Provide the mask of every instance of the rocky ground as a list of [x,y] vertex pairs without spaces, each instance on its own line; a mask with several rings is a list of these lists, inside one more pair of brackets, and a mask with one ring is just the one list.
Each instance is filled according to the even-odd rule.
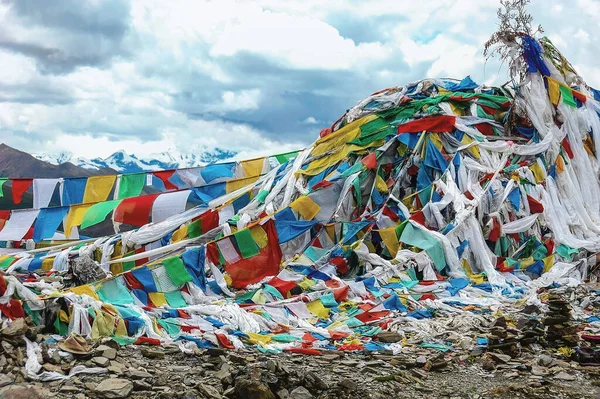
[[103,373],[94,375],[81,374],[64,381],[36,382],[28,379],[22,366],[25,356],[21,347],[11,347],[3,340],[4,353],[0,358],[4,371],[0,376],[0,398],[78,398],[273,398],[428,398],[600,398],[600,367],[582,367],[577,363],[564,360],[560,355],[551,356],[546,352],[524,352],[518,359],[501,353],[440,353],[434,350],[416,349],[411,355],[361,354],[325,353],[317,356],[290,354],[267,355],[251,351],[228,351],[220,349],[196,350],[190,354],[182,354],[178,347],[152,347],[132,346],[119,348],[111,341],[96,347],[93,354],[66,359],[50,358],[43,366],[44,370],[66,372],[76,365],[101,368]]

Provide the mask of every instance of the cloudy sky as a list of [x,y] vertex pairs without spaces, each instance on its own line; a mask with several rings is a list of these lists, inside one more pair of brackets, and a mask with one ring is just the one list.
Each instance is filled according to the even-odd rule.
[[[477,82],[503,83],[507,77],[497,62],[485,62],[481,54],[484,43],[496,27],[497,0],[364,1],[338,0],[189,1],[135,0],[0,0],[0,141],[30,153],[69,151],[77,156],[104,157],[120,149],[142,156],[169,149],[184,152],[221,147],[250,155],[296,149],[313,141],[321,128],[333,123],[345,110],[374,91],[428,77],[463,77],[470,74]],[[599,45],[596,33],[600,25],[600,0],[533,0],[529,10],[588,83],[600,88]]]

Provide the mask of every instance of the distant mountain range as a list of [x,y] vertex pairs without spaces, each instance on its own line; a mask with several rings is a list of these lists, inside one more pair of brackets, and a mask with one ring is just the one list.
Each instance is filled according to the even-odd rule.
[[117,171],[107,167],[92,169],[84,168],[77,166],[70,162],[64,162],[53,164],[43,161],[25,152],[13,148],[5,144],[0,143],[0,177],[29,178],[33,177],[44,178],[73,177],[78,177],[105,174],[113,174]]
[[122,150],[118,151],[106,158],[98,158],[90,159],[79,157],[75,157],[71,154],[67,152],[62,152],[55,154],[33,154],[33,156],[40,160],[53,165],[64,165],[69,163],[86,170],[91,171],[96,171],[110,169],[122,173],[132,173],[168,169],[174,169],[200,166],[215,162],[224,161],[233,157],[238,153],[217,148],[213,150],[206,150],[193,153],[184,154],[174,150],[168,150],[164,152],[153,154],[149,157],[139,158],[133,154],[129,154]]

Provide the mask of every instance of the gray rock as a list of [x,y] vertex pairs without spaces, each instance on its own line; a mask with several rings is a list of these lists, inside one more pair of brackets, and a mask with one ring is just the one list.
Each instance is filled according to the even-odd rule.
[[100,356],[98,357],[93,357],[92,360],[95,364],[102,367],[106,367],[108,366],[110,362],[108,358]]
[[353,391],[357,389],[358,385],[356,381],[352,379],[348,378],[346,378],[338,382],[338,386],[343,389],[351,391]]
[[304,387],[301,386],[296,388],[290,392],[290,399],[312,399],[313,395]]
[[33,386],[15,385],[11,385],[0,390],[0,399],[41,399],[48,396],[49,392],[44,393],[38,389]]
[[140,379],[147,378],[151,378],[152,376],[153,375],[145,371],[133,369],[130,369],[129,372],[132,378],[136,378]]
[[220,399],[223,397],[222,396],[217,389],[209,385],[204,384],[200,384],[197,388],[205,397],[212,399]]
[[133,389],[133,382],[124,379],[114,378],[110,378],[104,380],[98,384],[94,390],[98,396],[111,399],[116,398],[126,398],[130,394]]
[[419,367],[420,367],[424,366],[427,362],[427,358],[424,356],[420,356],[415,359],[415,364]]
[[0,374],[0,388],[11,384],[14,382],[12,378],[5,374]]
[[393,343],[398,342],[402,340],[402,336],[396,332],[389,331],[385,331],[378,334],[377,337],[380,342],[387,343]]
[[575,376],[564,371],[562,371],[553,377],[560,380],[568,381],[572,381],[576,380],[576,378]]
[[538,358],[537,363],[539,366],[548,367],[552,366],[553,362],[554,364],[554,360],[551,356],[544,354],[543,354]]
[[116,359],[117,355],[117,350],[109,347],[109,348],[102,351],[102,356],[112,360]]
[[142,347],[141,352],[144,357],[151,359],[164,359],[165,355],[163,351],[157,349]]
[[507,363],[511,360],[511,356],[509,355],[499,353],[489,352],[490,357],[496,362],[499,363]]
[[278,399],[290,399],[290,394],[288,390],[284,388],[276,392],[276,394]]
[[247,376],[242,376],[235,379],[235,393],[237,398],[242,399],[275,399],[275,396],[268,386],[264,384],[258,379]]

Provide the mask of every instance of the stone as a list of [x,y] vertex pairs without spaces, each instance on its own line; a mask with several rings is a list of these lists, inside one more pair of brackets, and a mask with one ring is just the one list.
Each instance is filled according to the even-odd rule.
[[356,390],[358,386],[357,382],[354,380],[349,378],[345,378],[338,382],[338,386],[343,389],[347,390],[352,391]]
[[328,389],[328,385],[319,377],[317,373],[311,371],[305,374],[304,381],[305,385],[318,390],[324,390]]
[[1,332],[2,335],[8,337],[13,337],[20,336],[25,334],[28,328],[24,318],[18,318],[13,321],[5,328]]
[[133,389],[133,382],[124,379],[114,378],[110,378],[104,380],[97,385],[94,391],[97,395],[101,397],[110,399],[117,398],[127,398]]
[[242,399],[275,399],[275,396],[268,386],[264,384],[258,379],[247,376],[241,376],[235,379],[235,393],[237,398]]
[[489,355],[495,362],[500,363],[507,363],[511,360],[511,356],[509,355],[499,353],[489,352]]
[[402,340],[402,336],[396,332],[390,331],[385,331],[378,334],[377,337],[380,342],[387,343],[394,343],[398,342]]
[[98,357],[94,357],[92,358],[92,362],[101,367],[106,367],[109,365],[110,361],[109,359],[105,357],[100,356]]
[[415,359],[415,363],[417,367],[423,367],[427,362],[427,358],[424,356],[420,356]]
[[131,377],[140,379],[147,378],[151,378],[153,377],[152,374],[142,370],[130,369],[129,372],[131,376]]
[[542,367],[535,365],[533,365],[531,371],[532,375],[537,376],[544,376],[548,374],[547,370],[543,367]]
[[143,380],[135,380],[133,381],[134,389],[135,391],[152,390],[152,385],[148,383]]
[[290,394],[289,398],[292,399],[309,399],[313,398],[313,396],[305,387],[301,386],[300,386],[291,391]]
[[196,388],[206,397],[212,399],[218,399],[222,398],[222,396],[217,389],[209,385],[205,384],[201,384]]
[[11,385],[0,390],[0,399],[40,399],[44,398],[48,396],[41,391],[35,387],[30,385],[25,386],[23,385]]
[[12,378],[5,374],[0,374],[0,388],[4,387],[13,383],[14,382]]
[[572,381],[576,380],[576,378],[575,376],[564,371],[562,371],[560,372],[553,377],[560,380],[568,381]]
[[284,388],[276,392],[276,394],[278,399],[288,399],[290,398],[290,394],[288,390]]
[[117,350],[113,348],[107,347],[109,348],[101,352],[103,357],[112,360],[116,359],[117,355]]
[[157,349],[142,347],[141,352],[144,357],[151,359],[164,359],[165,355],[163,351]]
[[550,367],[554,363],[554,359],[550,356],[545,354],[543,354],[538,358],[537,363],[538,365],[544,367]]

